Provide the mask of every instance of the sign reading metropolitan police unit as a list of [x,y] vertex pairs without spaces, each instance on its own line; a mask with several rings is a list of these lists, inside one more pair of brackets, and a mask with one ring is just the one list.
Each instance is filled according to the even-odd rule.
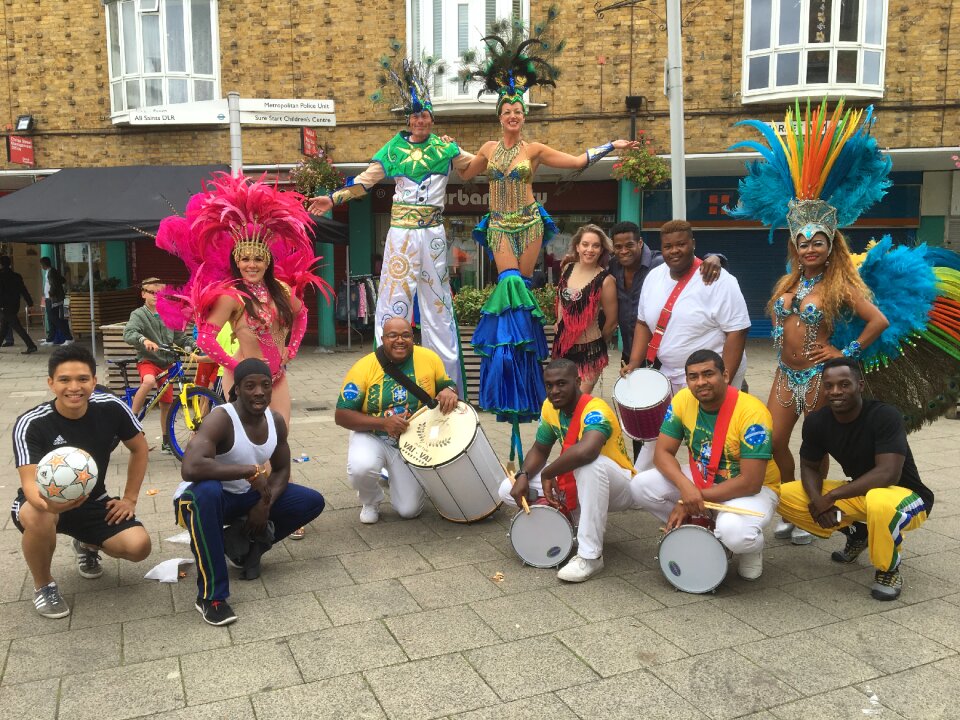
[[[330,99],[284,99],[240,98],[240,119],[242,124],[285,126],[311,126],[334,127],[336,123],[334,101]],[[131,110],[123,116],[115,116],[113,122],[134,125],[198,125],[211,124],[220,125],[229,123],[229,113],[226,99],[147,107]]]

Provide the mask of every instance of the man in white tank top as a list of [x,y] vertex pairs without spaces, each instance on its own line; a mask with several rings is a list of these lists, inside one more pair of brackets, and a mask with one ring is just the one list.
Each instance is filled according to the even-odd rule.
[[[224,526],[246,515],[245,531],[252,538],[270,538],[268,523],[272,523],[272,544],[318,517],[324,508],[324,497],[315,490],[290,483],[290,456],[287,427],[280,415],[269,409],[272,393],[270,369],[262,360],[250,358],[237,365],[229,404],[215,408],[206,419],[187,448],[182,465],[182,482],[175,493],[174,506],[178,523],[190,532],[191,546],[198,567],[198,593],[196,608],[210,625],[227,625],[238,619],[226,601],[229,594],[229,580],[224,548]],[[259,567],[250,568],[248,563],[246,580],[258,576]]]

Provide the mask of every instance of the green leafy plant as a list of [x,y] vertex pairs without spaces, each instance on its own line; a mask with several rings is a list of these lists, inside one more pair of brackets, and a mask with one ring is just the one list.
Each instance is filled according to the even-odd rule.
[[665,160],[656,155],[652,143],[642,130],[638,138],[641,144],[638,148],[630,150],[622,155],[614,165],[611,173],[614,178],[630,181],[635,185],[634,192],[638,192],[655,188],[667,182],[670,177],[670,166]]
[[[459,325],[464,326],[473,326],[479,323],[481,315],[481,309],[493,292],[494,286],[489,285],[481,289],[467,287],[463,288],[453,296],[453,305]],[[552,326],[556,321],[555,309],[556,299],[556,287],[549,284],[541,288],[533,289],[532,293],[536,299],[544,315],[547,324]]]
[[290,171],[290,177],[293,181],[297,191],[308,198],[327,193],[342,186],[345,181],[344,176],[331,164],[329,156],[320,151],[320,155],[303,159]]

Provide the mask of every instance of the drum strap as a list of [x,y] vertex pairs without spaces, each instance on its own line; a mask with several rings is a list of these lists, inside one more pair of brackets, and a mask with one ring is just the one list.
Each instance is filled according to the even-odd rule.
[[404,373],[400,369],[400,368],[387,357],[384,347],[382,345],[375,350],[375,355],[384,372],[417,398],[420,404],[432,408],[437,407],[437,401],[429,396],[425,391]]
[[669,296],[659,317],[648,346],[645,360],[649,366],[653,364],[657,356],[664,332],[671,317],[675,302],[693,276],[697,272],[702,261],[698,258],[694,257],[693,263],[687,273],[679,280]]
[[[586,406],[593,398],[588,394],[582,393],[578,401],[562,444],[561,455],[578,442],[581,423]],[[561,495],[561,501],[568,512],[573,512],[578,506],[577,486],[573,471],[561,474],[557,478],[557,485],[558,491]]]
[[692,477],[698,488],[703,489],[711,487],[714,483],[716,475],[723,452],[725,440],[733,412],[736,405],[739,391],[732,386],[728,386],[716,420],[712,442],[710,460],[705,477],[701,475],[695,461],[693,453],[689,454],[689,461]]

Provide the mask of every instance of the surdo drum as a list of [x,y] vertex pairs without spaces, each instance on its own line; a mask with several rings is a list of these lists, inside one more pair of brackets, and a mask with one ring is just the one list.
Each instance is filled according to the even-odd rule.
[[407,429],[399,438],[398,446],[404,461],[410,466],[425,492],[445,519],[455,522],[466,523],[482,520],[495,512],[501,504],[498,492],[499,485],[503,478],[502,466],[480,425],[476,411],[469,405],[461,401],[449,415],[443,415],[438,407],[414,414]]

